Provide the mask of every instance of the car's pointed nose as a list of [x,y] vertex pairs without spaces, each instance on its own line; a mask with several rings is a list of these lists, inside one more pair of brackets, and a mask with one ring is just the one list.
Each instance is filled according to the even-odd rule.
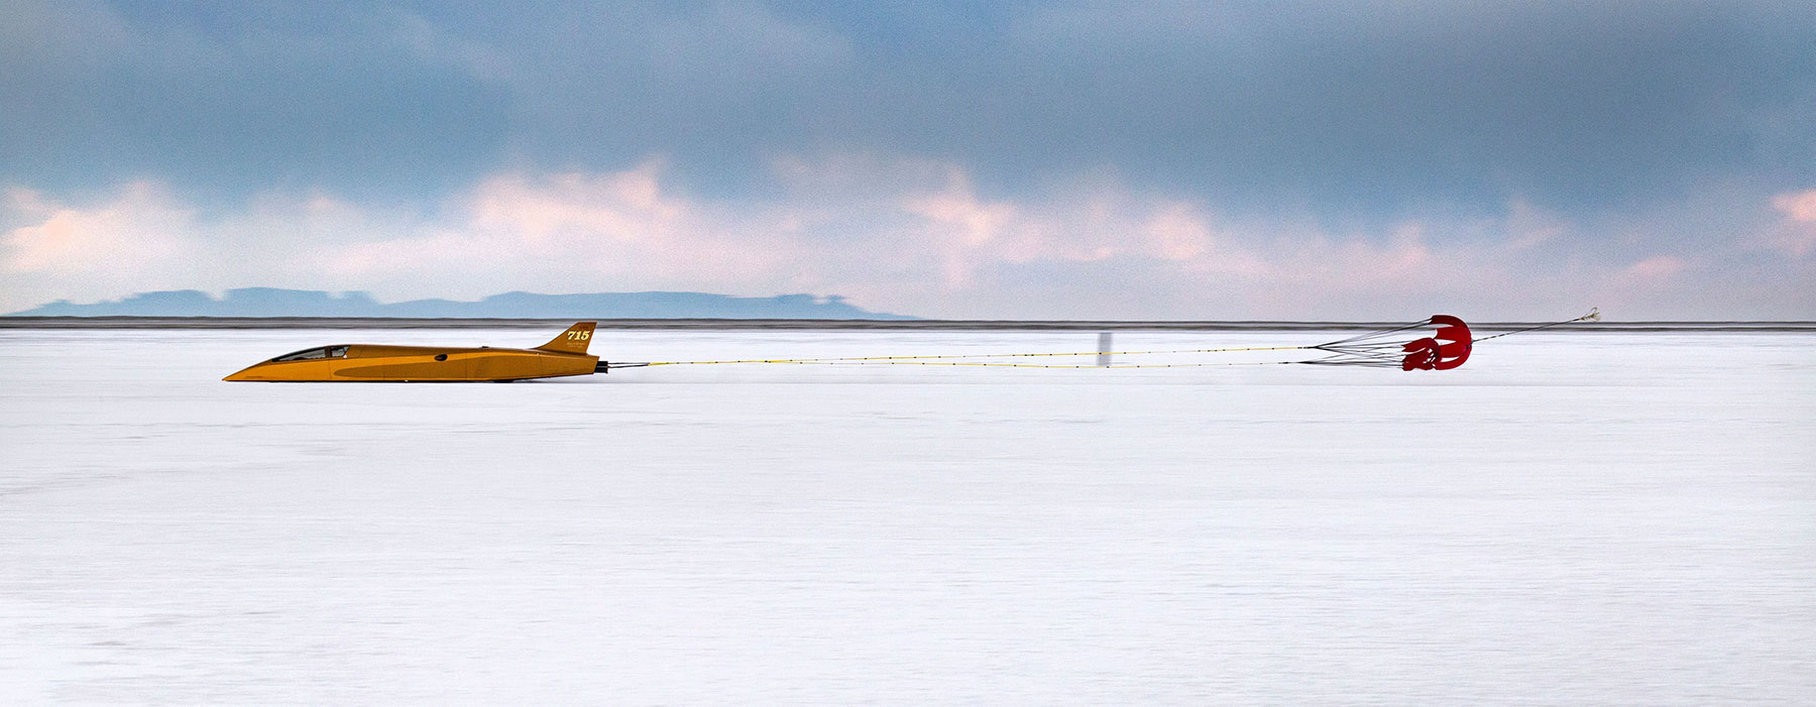
[[252,381],[263,380],[263,376],[256,375],[254,372],[264,364],[257,364],[224,377],[222,380],[226,382]]

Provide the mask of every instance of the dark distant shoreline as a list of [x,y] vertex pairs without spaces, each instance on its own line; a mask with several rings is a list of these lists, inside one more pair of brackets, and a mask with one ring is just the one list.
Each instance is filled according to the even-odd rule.
[[[1235,331],[1373,330],[1398,325],[1405,322],[1267,321],[882,320],[773,319],[598,319],[600,329],[623,330],[858,330],[937,331],[991,330],[1014,331],[1078,330]],[[561,328],[581,318],[543,319],[293,317],[164,317],[130,316],[74,317],[0,316],[0,329],[436,329]],[[1816,332],[1816,321],[1638,321],[1572,324],[1555,327],[1551,331],[1608,332]],[[1472,322],[1473,330],[1486,332],[1514,330],[1542,324],[1531,322]]]

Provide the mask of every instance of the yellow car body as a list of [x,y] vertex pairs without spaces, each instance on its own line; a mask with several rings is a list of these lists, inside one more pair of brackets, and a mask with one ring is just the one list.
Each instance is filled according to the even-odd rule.
[[256,364],[225,377],[223,381],[310,382],[467,382],[506,381],[592,374],[604,369],[597,357],[586,354],[596,323],[580,321],[547,344],[532,349],[431,347],[358,344],[335,345],[306,349]]

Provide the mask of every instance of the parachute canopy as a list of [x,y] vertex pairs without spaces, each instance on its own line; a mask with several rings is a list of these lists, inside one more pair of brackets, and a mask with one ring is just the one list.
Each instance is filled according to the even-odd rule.
[[1428,321],[1438,327],[1436,336],[1414,340],[1403,345],[1404,357],[1401,364],[1402,370],[1448,370],[1461,366],[1469,357],[1473,342],[1468,326],[1461,319],[1448,315],[1435,315]]
[[[1326,358],[1303,361],[1308,364],[1325,365],[1349,365],[1397,367],[1405,371],[1454,369],[1466,362],[1471,352],[1474,340],[1467,324],[1459,318],[1451,315],[1435,315],[1425,321],[1373,332],[1309,348],[1331,353]],[[1433,329],[1430,335],[1408,341],[1407,337],[1428,329]]]

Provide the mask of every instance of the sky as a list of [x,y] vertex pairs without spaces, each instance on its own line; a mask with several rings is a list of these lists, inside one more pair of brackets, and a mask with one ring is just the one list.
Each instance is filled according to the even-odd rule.
[[510,290],[556,293],[674,290],[757,296],[791,293],[841,295],[870,310],[953,318],[1415,320],[1440,311],[1478,319],[1561,320],[1598,307],[1611,319],[1816,319],[1816,4],[1805,2],[1010,2],[709,2],[595,3],[0,0],[0,313],[62,299],[88,303],[143,291],[267,286],[372,293],[381,300],[472,299]]

